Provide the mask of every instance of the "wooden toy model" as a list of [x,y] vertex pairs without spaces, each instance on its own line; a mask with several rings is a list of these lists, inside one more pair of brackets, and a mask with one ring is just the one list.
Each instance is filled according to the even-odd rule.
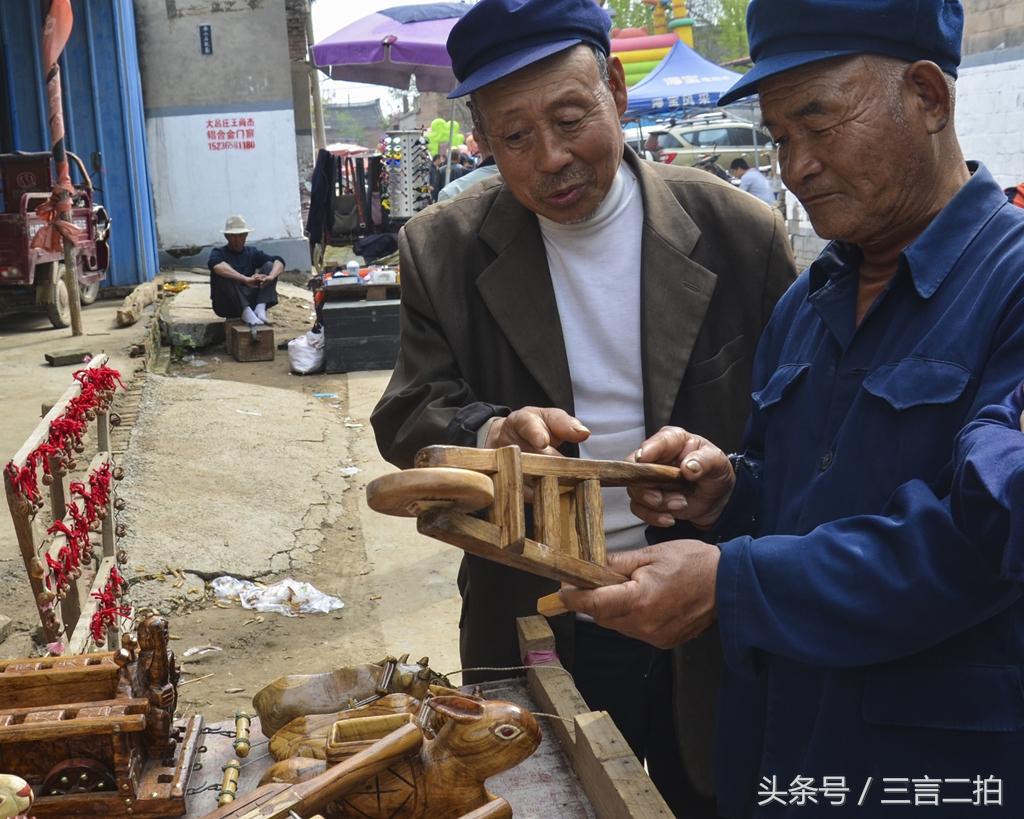
[[[0,770],[16,775],[32,786],[37,796],[31,812],[35,817],[171,817],[185,814],[185,793],[198,747],[202,721],[197,715],[186,721],[174,721],[178,670],[168,646],[167,620],[151,615],[139,626],[137,650],[42,658],[26,658],[0,662]],[[127,639],[126,644],[134,649],[135,642]]]
[[487,701],[456,694],[432,697],[424,701],[424,713],[419,719],[408,713],[363,715],[364,709],[352,710],[334,723],[325,745],[325,759],[292,758],[276,763],[263,775],[263,787],[292,783],[310,784],[414,725],[422,734],[422,740],[402,751],[392,751],[387,765],[341,791],[311,806],[332,819],[351,817],[421,819],[456,819],[465,815],[488,816],[511,816],[506,801],[487,792],[485,780],[524,761],[540,744],[540,730],[532,714],[509,702]]
[[[366,486],[367,502],[372,509],[385,514],[416,517],[418,531],[489,560],[581,588],[592,588],[624,582],[626,578],[607,567],[601,487],[660,486],[685,484],[677,468],[663,465],[553,457],[523,453],[515,446],[492,449],[434,446],[419,451],[415,468],[376,478]],[[539,600],[538,612],[550,616],[566,612],[554,594]],[[534,538],[527,538],[524,507],[528,493],[532,493]],[[483,511],[484,517],[472,515]]]
[[269,738],[294,719],[316,714],[331,714],[354,706],[367,704],[388,695],[402,693],[421,700],[433,684],[449,685],[447,680],[429,669],[429,658],[424,657],[414,665],[409,663],[407,654],[399,658],[388,657],[378,662],[337,669],[326,673],[281,676],[262,689],[252,699],[259,718],[262,732]]

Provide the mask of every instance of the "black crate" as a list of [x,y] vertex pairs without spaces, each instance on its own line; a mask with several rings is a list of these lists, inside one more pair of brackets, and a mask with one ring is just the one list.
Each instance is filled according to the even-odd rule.
[[324,304],[322,310],[322,321],[325,332],[325,339],[359,338],[371,336],[384,336],[397,335],[399,331],[399,310],[400,306],[398,301],[375,302],[329,302]]
[[397,360],[399,348],[399,336],[396,334],[390,335],[365,336],[360,338],[333,338],[329,335],[325,335],[325,372],[330,373],[343,373],[359,371],[393,369]]

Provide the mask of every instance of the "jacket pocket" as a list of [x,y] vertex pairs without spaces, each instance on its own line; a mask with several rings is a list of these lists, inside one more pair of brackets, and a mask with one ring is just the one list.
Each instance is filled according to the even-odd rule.
[[753,393],[752,397],[756,406],[762,410],[777,404],[809,368],[809,364],[784,364],[776,370],[762,389]]
[[740,335],[723,345],[719,351],[709,358],[699,362],[691,362],[687,367],[685,375],[685,384],[689,387],[696,387],[712,381],[722,376],[745,357],[746,336]]
[[950,667],[897,668],[868,672],[865,678],[862,707],[864,721],[873,724],[970,731],[1014,732],[1024,728],[1024,689],[1019,668],[1015,666],[963,665]]
[[880,367],[865,378],[863,385],[865,390],[888,403],[894,410],[901,411],[917,406],[951,404],[961,397],[971,378],[971,372],[957,363],[912,357],[899,362]]

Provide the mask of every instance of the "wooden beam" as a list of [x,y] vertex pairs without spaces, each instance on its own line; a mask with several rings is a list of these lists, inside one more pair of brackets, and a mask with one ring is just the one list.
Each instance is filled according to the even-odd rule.
[[[66,654],[86,654],[91,639],[90,626],[91,620],[97,609],[99,602],[97,598],[93,597],[93,592],[98,592],[107,582],[111,568],[116,565],[113,557],[106,556],[102,559],[89,587],[87,597],[82,600],[80,615],[68,636]],[[114,645],[107,647],[115,650],[120,646]]]
[[523,479],[520,449],[516,446],[509,446],[495,450],[495,458],[498,469],[493,476],[495,495],[494,501],[490,509],[491,519],[501,530],[501,547],[519,549],[525,537],[525,521]]
[[655,819],[659,817],[673,819],[673,814],[608,714],[604,712],[590,712],[575,717],[575,746],[570,754],[570,760],[598,816],[626,819]]
[[547,545],[553,549],[559,550],[563,548],[565,540],[562,535],[560,497],[558,479],[554,477],[548,476],[537,479],[534,489],[534,532],[536,540]]
[[[590,479],[598,480],[605,486],[658,485],[689,485],[678,468],[665,465],[555,457],[523,452],[521,459],[524,476],[550,476],[575,481]],[[492,474],[497,471],[497,450],[447,446],[431,446],[418,451],[415,461],[416,467],[446,466],[463,468]]]
[[0,744],[7,744],[23,742],[51,742],[76,737],[109,735],[144,731],[147,719],[144,713],[118,716],[33,722],[7,726],[0,729]]
[[601,492],[601,483],[595,479],[585,479],[578,484],[575,491],[576,503],[576,527],[579,535],[580,547],[580,557],[584,560],[592,562],[602,566],[606,564],[606,545],[603,524],[603,502]]
[[560,582],[568,583],[583,588],[592,588],[624,582],[627,578],[605,567],[590,563],[551,549],[530,539],[524,539],[521,552],[500,547],[501,537],[499,528],[493,524],[459,513],[440,509],[426,511],[417,520],[418,531],[471,553],[490,560]]

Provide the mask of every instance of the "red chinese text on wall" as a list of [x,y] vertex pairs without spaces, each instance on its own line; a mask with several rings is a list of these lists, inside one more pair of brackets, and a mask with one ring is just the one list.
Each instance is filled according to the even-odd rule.
[[256,145],[255,136],[255,123],[253,118],[243,116],[206,119],[206,134],[209,151],[229,151],[233,150],[248,151],[255,150]]

